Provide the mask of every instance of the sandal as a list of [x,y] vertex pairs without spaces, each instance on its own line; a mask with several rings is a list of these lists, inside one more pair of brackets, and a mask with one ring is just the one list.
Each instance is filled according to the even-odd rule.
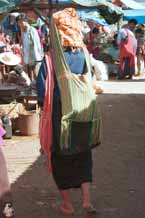
[[62,203],[58,202],[59,203],[56,203],[52,205],[52,209],[63,214],[64,215],[73,215],[74,212],[72,208],[71,210],[65,207]]
[[83,208],[84,212],[89,215],[93,215],[97,213],[97,211],[93,205],[91,205],[88,207]]

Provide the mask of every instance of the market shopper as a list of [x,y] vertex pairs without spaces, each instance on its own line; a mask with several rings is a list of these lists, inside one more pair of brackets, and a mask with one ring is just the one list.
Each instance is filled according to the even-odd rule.
[[133,32],[137,23],[137,21],[133,19],[129,21],[127,25],[125,25],[119,30],[117,40],[119,46],[120,52],[120,61],[118,75],[118,79],[128,78],[132,78],[135,72],[135,59],[137,47],[137,41]]
[[21,13],[17,18],[18,25],[20,26],[21,30],[22,45],[23,53],[23,63],[25,66],[25,71],[29,73],[28,74],[31,79],[31,81],[36,80],[39,70],[43,56],[43,54],[42,47],[40,42],[40,38],[36,29],[33,27],[29,25],[27,16],[23,13]]
[[3,141],[2,137],[5,133],[5,130],[3,129],[1,121],[0,122],[0,218],[14,218],[14,211],[12,201],[12,197],[10,184],[9,182],[7,169],[6,160],[4,154],[3,147]]
[[99,41],[98,39],[100,36],[99,32],[100,34],[99,28],[94,27],[87,35],[84,40],[84,41],[87,46],[87,48],[90,54],[92,54],[92,56],[96,59],[98,59],[100,51],[100,49],[99,44],[101,44],[97,42]]
[[20,63],[20,59],[19,56],[16,55],[12,52],[3,52],[1,53],[0,54],[0,68],[3,82],[6,82],[8,79],[10,75],[9,72],[10,72],[10,68],[15,66],[19,64]]
[[[93,165],[92,156],[92,148],[97,146],[100,142],[98,139],[98,135],[99,129],[92,129],[96,126],[95,121],[92,120],[97,111],[96,112],[97,104],[96,106],[97,100],[92,87],[86,84],[90,84],[91,72],[89,69],[88,74],[89,76],[88,81],[85,81],[85,71],[90,65],[84,54],[85,45],[84,45],[80,31],[80,23],[75,10],[71,8],[68,8],[54,14],[52,20],[50,30],[51,44],[53,51],[53,59],[55,75],[54,78],[54,86],[53,95],[50,91],[44,95],[44,90],[40,84],[44,84],[43,79],[48,76],[43,72],[48,69],[47,75],[50,77],[48,81],[46,78],[46,87],[52,91],[52,80],[53,76],[52,67],[48,67],[49,63],[45,59],[37,77],[43,81],[38,81],[37,91],[40,93],[39,98],[42,102],[41,96],[45,96],[41,120],[42,121],[44,115],[44,123],[41,122],[40,129],[41,134],[40,137],[40,143],[46,138],[50,141],[51,133],[52,135],[52,143],[47,143],[46,140],[42,147],[48,156],[49,165],[50,170],[50,161],[52,165],[52,171],[53,177],[63,201],[52,205],[55,210],[67,215],[73,214],[74,210],[70,194],[70,190],[73,188],[78,188],[81,190],[82,198],[82,209],[88,214],[96,213],[96,210],[92,203],[90,189],[92,178],[92,169]],[[67,82],[72,83],[72,88],[74,88],[73,95],[69,98],[67,97],[71,91]],[[67,111],[72,106],[76,107],[71,109],[71,112],[64,116],[65,111],[64,107]],[[76,117],[75,122],[73,116],[67,121],[68,117],[74,115]],[[79,103],[76,105],[72,105],[73,100]],[[77,109],[79,104],[82,108],[82,115],[81,113],[81,109]],[[50,121],[52,118],[52,134],[51,132],[51,125]],[[76,110],[80,110],[80,115],[77,115],[78,111]],[[77,121],[77,119],[82,119],[82,122]],[[87,118],[91,112],[91,118]],[[58,36],[55,27],[59,33],[59,38]],[[81,99],[84,99],[82,105],[81,104]],[[85,119],[90,120],[90,122],[86,122]],[[63,84],[59,83],[61,79]],[[42,125],[48,123],[48,126]],[[84,92],[81,91],[86,87]],[[63,75],[64,71],[67,75]],[[67,78],[71,80],[66,81]],[[98,116],[98,123],[100,119]],[[90,93],[89,97],[86,96]],[[92,125],[94,121],[94,127]]]
[[135,34],[137,41],[137,50],[136,54],[137,60],[137,73],[134,75],[139,76],[140,76],[142,72],[141,65],[143,61],[144,63],[144,45],[145,41],[144,43],[143,30],[141,28],[137,28],[135,32]]

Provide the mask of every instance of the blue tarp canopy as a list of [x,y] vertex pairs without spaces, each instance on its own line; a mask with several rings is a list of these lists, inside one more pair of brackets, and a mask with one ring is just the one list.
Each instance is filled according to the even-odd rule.
[[123,11],[124,13],[123,19],[126,20],[136,19],[139,25],[140,24],[145,24],[145,9],[141,9],[135,10],[131,9],[133,10],[125,10]]
[[77,13],[80,18],[81,19],[87,21],[93,22],[94,23],[99,24],[103,26],[107,26],[108,24],[104,19],[100,17],[100,13],[95,9],[79,9],[81,10],[77,10]]
[[[80,18],[81,19],[87,21],[93,22],[97,24],[99,24],[103,26],[107,26],[108,24],[100,15],[99,11],[96,9],[90,8],[92,9],[85,8],[83,9],[81,9],[77,10],[77,13]],[[78,3],[81,1],[77,1],[77,2],[74,0],[75,1],[69,0],[58,0],[58,3],[64,4],[63,3],[67,4],[67,3],[69,4],[73,2]],[[56,0],[51,1],[54,2],[56,2]],[[96,2],[98,1],[95,1],[95,5],[97,4]],[[86,5],[86,0],[85,3]]]

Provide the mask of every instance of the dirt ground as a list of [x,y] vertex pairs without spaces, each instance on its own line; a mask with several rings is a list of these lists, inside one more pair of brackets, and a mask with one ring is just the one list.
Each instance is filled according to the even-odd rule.
[[[102,145],[93,151],[94,163],[93,172],[94,176],[91,190],[92,194],[93,202],[98,212],[94,217],[99,218],[145,218],[145,130],[145,81],[142,81],[142,83],[138,82],[133,85],[136,91],[134,94],[129,93],[113,92],[109,86],[110,92],[105,91],[105,93],[99,96],[99,99],[102,110],[102,117],[103,121],[102,130]],[[51,209],[51,204],[60,199],[59,194],[53,181],[52,177],[47,175],[47,170],[45,167],[43,158],[39,152],[39,139],[36,137],[13,137],[13,139],[6,141],[5,151],[8,162],[9,175],[12,184],[12,188],[16,213],[16,218],[53,218],[64,217],[60,214],[55,212]],[[77,218],[81,218],[85,216],[81,213],[81,198],[79,190],[72,190],[72,198],[76,212],[73,217]],[[126,82],[126,91],[129,87]],[[124,90],[123,85],[121,90]]]

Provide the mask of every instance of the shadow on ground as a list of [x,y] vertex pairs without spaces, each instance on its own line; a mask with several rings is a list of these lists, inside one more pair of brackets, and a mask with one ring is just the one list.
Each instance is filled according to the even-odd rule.
[[[94,166],[93,170],[94,178],[91,191],[94,204],[99,213],[93,217],[104,218],[144,218],[145,210],[145,188],[144,184],[145,178],[145,168],[144,170],[145,162],[145,95],[106,95],[104,94],[99,96],[100,103],[102,110],[103,123],[102,126],[102,145],[93,151],[94,162]],[[40,156],[17,180],[12,186],[16,211],[16,218],[45,218],[49,217],[53,218],[62,217],[61,214],[57,213],[52,210],[50,205],[57,200],[59,200],[59,194],[56,189],[55,185],[51,176],[48,177],[46,168],[44,166],[44,159]],[[77,212],[73,217],[84,217],[80,211],[81,202],[79,189],[72,192],[72,197],[75,208]]]

